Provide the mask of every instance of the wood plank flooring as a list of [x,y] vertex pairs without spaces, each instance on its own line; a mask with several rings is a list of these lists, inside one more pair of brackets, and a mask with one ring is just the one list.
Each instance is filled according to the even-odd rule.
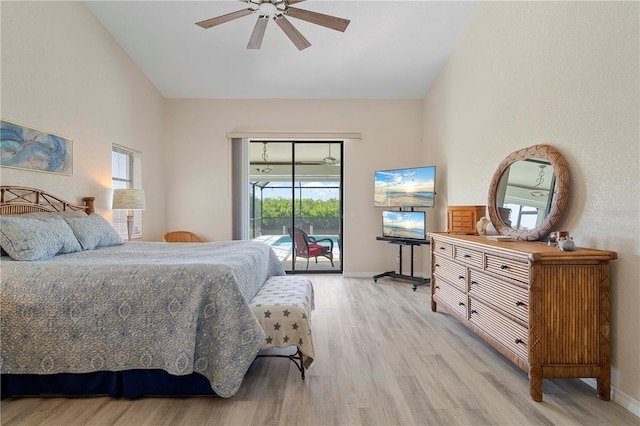
[[544,380],[544,402],[538,403],[530,399],[527,375],[509,362],[447,314],[430,310],[428,286],[419,287],[415,293],[410,283],[383,278],[376,283],[369,279],[354,279],[333,275],[313,275],[316,301],[312,319],[314,343],[317,357],[303,382],[296,367],[287,359],[259,358],[253,363],[238,393],[231,399],[215,397],[116,399],[105,397],[71,398],[8,398],[1,401],[1,425],[359,425],[640,425],[640,419],[612,401],[606,402],[597,398],[595,390],[580,380]]

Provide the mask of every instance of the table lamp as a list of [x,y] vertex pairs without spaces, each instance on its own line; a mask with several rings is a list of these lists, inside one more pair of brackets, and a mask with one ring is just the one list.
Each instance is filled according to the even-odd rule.
[[126,221],[127,225],[128,241],[131,241],[131,236],[133,225],[133,210],[145,210],[146,206],[144,190],[140,189],[115,189],[113,195],[112,210],[127,210],[127,219]]

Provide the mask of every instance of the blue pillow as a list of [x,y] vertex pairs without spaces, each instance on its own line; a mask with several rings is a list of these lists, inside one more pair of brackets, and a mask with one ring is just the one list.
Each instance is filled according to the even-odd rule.
[[65,217],[64,219],[72,230],[80,244],[83,250],[92,250],[98,248],[124,244],[124,241],[110,223],[101,216],[95,213],[93,213],[88,216],[80,218],[69,218]]
[[61,217],[55,216],[46,219],[24,218],[17,216],[0,216],[0,244],[6,253],[15,260],[26,261],[41,260],[49,258],[59,254],[64,254],[83,250],[71,229]]

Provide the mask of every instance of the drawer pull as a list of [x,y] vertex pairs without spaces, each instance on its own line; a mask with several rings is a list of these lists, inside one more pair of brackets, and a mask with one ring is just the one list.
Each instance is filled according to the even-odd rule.
[[478,282],[473,280],[472,281],[471,279],[470,284],[474,285],[478,284]]
[[463,258],[464,257],[465,258],[469,258],[472,256],[468,254],[464,254]]
[[460,274],[458,278],[461,279],[465,279],[465,277],[461,275]]
[[436,263],[435,266],[436,267],[440,267],[440,265]]
[[438,289],[441,287],[437,285],[436,284],[435,288]]
[[509,268],[508,267],[506,264],[501,264],[500,267],[500,269],[504,270]]
[[522,339],[519,338],[515,338],[514,341],[517,345],[518,344],[524,343]]
[[466,304],[463,302],[459,302],[459,306],[463,306]]
[[478,312],[474,309],[472,309],[471,312],[471,314],[477,314]]
[[446,250],[446,247],[442,246],[440,246],[439,249],[442,250]]
[[518,300],[518,301],[515,302],[516,307],[517,306],[521,306],[524,305],[524,302]]

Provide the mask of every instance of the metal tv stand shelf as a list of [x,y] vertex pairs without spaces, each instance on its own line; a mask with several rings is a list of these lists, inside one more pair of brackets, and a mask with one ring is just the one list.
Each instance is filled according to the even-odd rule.
[[[393,244],[397,244],[399,247],[399,272],[391,271],[386,272],[372,276],[375,283],[380,277],[390,277],[395,279],[406,280],[414,283],[413,290],[416,291],[417,287],[426,284],[430,283],[430,278],[416,277],[414,275],[414,259],[413,255],[415,246],[426,245],[430,245],[430,240],[425,240],[409,239],[386,237],[378,236],[375,240],[384,241]],[[402,246],[410,246],[410,275],[404,275],[402,272]]]

